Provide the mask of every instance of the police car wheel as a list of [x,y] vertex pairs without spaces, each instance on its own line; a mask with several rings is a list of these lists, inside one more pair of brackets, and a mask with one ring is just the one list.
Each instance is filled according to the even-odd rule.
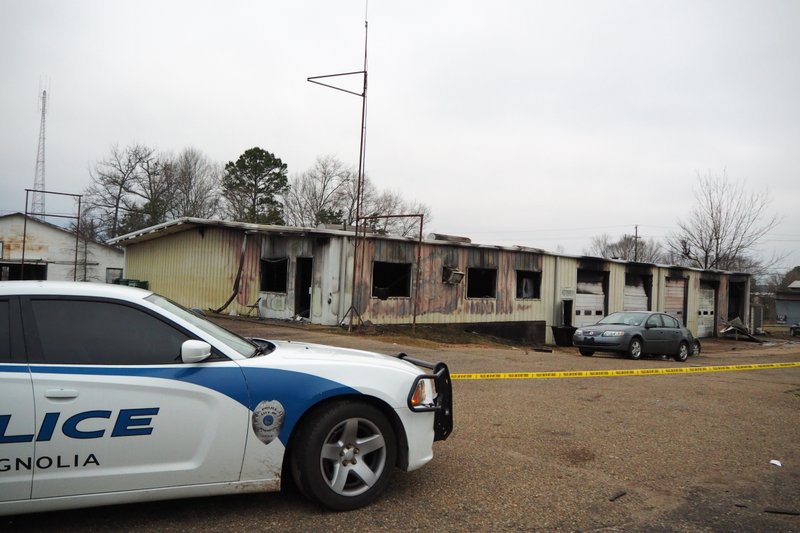
[[353,402],[337,402],[312,415],[301,427],[294,442],[292,471],[297,485],[306,496],[326,507],[342,511],[355,509],[371,503],[385,488],[396,459],[396,442],[393,427],[384,415],[376,408],[368,404]]

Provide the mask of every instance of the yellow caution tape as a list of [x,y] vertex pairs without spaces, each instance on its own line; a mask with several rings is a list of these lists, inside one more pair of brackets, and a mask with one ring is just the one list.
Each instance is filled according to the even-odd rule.
[[546,379],[569,378],[608,377],[675,374],[685,374],[719,372],[791,368],[800,367],[800,362],[788,362],[784,363],[776,363],[718,366],[657,368],[645,369],[613,370],[578,371],[532,372],[492,373],[461,373],[451,374],[451,380],[487,380],[510,379]]

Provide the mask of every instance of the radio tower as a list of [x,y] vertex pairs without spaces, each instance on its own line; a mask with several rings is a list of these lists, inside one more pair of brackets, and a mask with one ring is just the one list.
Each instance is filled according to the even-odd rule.
[[41,116],[40,131],[35,172],[31,211],[32,216],[41,220],[44,218],[45,210],[45,202],[44,198],[45,184],[45,148],[46,126],[47,94],[43,89],[41,99]]

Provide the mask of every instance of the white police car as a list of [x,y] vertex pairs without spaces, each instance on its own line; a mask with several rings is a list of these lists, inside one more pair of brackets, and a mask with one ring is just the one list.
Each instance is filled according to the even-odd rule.
[[446,439],[452,429],[451,385],[447,366],[414,360],[402,354],[396,357],[309,344],[244,339],[152,292],[114,285],[47,282],[0,282],[0,515],[100,505],[245,492],[279,490],[282,477],[290,474],[304,495],[328,508],[348,511],[373,501],[387,485],[392,467],[413,471],[432,459],[432,441]]

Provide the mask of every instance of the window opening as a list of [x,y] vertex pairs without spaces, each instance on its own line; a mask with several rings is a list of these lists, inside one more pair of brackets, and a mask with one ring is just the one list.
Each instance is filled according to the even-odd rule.
[[517,284],[516,297],[519,299],[540,299],[541,274],[540,272],[516,270]]
[[287,293],[288,265],[289,261],[288,258],[276,258],[274,259],[261,259],[261,273],[260,288],[261,292]]
[[411,263],[394,263],[378,261],[373,261],[372,286],[372,297],[384,300],[390,297],[411,297]]
[[497,270],[485,268],[468,268],[467,294],[467,298],[496,298],[496,286]]

